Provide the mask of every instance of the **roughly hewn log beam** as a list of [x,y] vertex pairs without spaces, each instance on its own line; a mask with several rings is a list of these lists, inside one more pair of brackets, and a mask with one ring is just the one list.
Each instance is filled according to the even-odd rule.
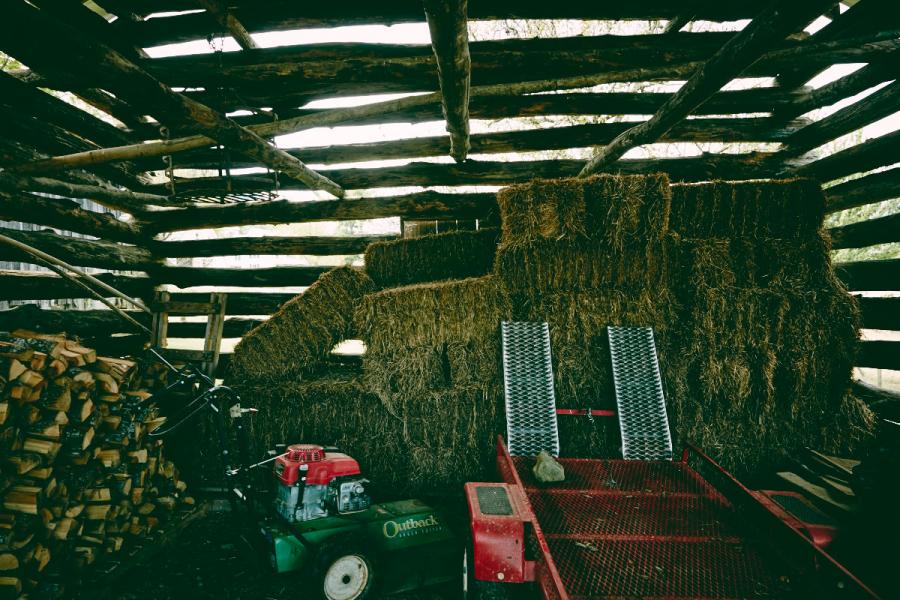
[[[85,290],[63,278],[45,273],[17,271],[8,271],[0,270],[0,300],[30,300],[80,298],[88,297]],[[127,294],[140,297],[148,297],[152,294],[153,284],[150,279],[146,277],[113,275],[108,273],[103,273],[95,276],[106,283]]]
[[424,0],[424,7],[429,27],[433,51],[435,56],[442,98],[442,104],[447,130],[450,135],[450,155],[458,162],[464,161],[469,151],[469,92],[471,85],[471,60],[468,43],[467,10],[467,0]]
[[[585,147],[606,142],[633,126],[633,122],[610,122],[495,133],[475,134],[470,137],[470,153],[477,154],[540,151]],[[407,158],[412,159],[445,155],[450,151],[450,140],[445,136],[429,136],[400,140],[287,150],[293,155],[310,164],[331,164]],[[759,118],[717,118],[684,120],[662,137],[660,141],[723,142],[759,142],[778,141],[790,134],[791,130],[774,128],[767,117]],[[221,155],[216,150],[202,150],[185,154],[178,163],[182,168],[205,169],[217,169],[221,162]],[[260,166],[256,163],[232,159],[231,168]]]
[[276,237],[244,237],[165,242],[153,242],[148,246],[154,256],[174,258],[183,257],[204,257],[248,255],[338,255],[361,254],[371,242],[395,239],[394,235],[381,235],[379,236],[354,236],[348,237],[324,236]]
[[326,201],[296,202],[281,200],[266,202],[252,202],[218,206],[200,206],[156,213],[147,224],[147,231],[155,233],[256,224],[273,224],[341,220],[367,219],[401,215],[408,215],[424,218],[440,218],[448,216],[458,216],[462,218],[483,218],[496,211],[496,199],[493,193],[451,194],[427,191],[403,196],[346,200],[342,202]]
[[[16,166],[17,171],[26,173],[41,172],[81,167],[109,162],[167,155],[210,146],[216,141],[203,134],[164,141],[150,142],[52,158]],[[441,97],[439,91],[428,94],[413,96],[366,105],[338,109],[255,125],[245,128],[260,136],[268,137],[296,132],[308,128],[336,125],[349,120],[385,114],[420,106],[440,103]],[[646,70],[606,73],[568,78],[496,85],[470,88],[472,96],[503,96],[534,93],[559,89],[584,87],[614,81],[624,81],[647,78],[648,74]],[[667,67],[651,70],[654,77],[677,77],[693,70],[698,65],[691,63],[686,65]]]
[[[152,256],[150,252],[142,248],[100,240],[92,240],[59,235],[51,231],[23,231],[0,228],[0,233],[16,240],[22,242],[76,266],[115,270],[138,271],[157,266],[159,261]],[[0,260],[38,264],[31,255],[5,244],[0,244]]]
[[[227,311],[229,315],[268,315],[274,313],[286,302],[298,295],[294,293],[238,292],[228,292]],[[174,292],[170,295],[172,302],[195,303],[209,302],[209,294],[195,293]]]
[[230,10],[218,0],[196,0],[197,4],[206,10],[207,13],[221,26],[228,31],[241,48],[245,50],[251,50],[259,47],[246,29]]
[[838,263],[835,266],[838,275],[851,291],[895,291],[900,281],[900,259],[888,259],[885,260],[861,261]]
[[859,380],[854,380],[852,387],[855,396],[861,399],[882,419],[890,419],[896,421],[900,421],[900,394],[896,391],[878,387]]
[[59,68],[56,59],[45,55],[42,48],[35,48],[33,35],[50,36],[65,47],[68,53],[65,69],[96,73],[113,92],[119,91],[137,105],[146,107],[151,114],[160,115],[161,121],[180,126],[190,125],[196,130],[238,152],[246,154],[273,168],[303,181],[312,189],[323,189],[338,197],[343,196],[343,190],[331,180],[313,171],[297,159],[276,148],[254,133],[240,126],[206,106],[176,93],[113,49],[84,38],[76,31],[43,15],[33,7],[23,1],[15,1],[6,7],[8,19],[3,22],[13,24],[5,28],[6,35],[0,39],[18,49],[25,48],[28,56],[38,55],[37,67],[46,69],[51,72]]
[[863,318],[863,328],[900,331],[900,297],[875,297],[861,296],[857,298]]
[[30,177],[18,175],[7,171],[0,173],[0,188],[12,192],[19,190],[23,191],[47,193],[70,198],[91,200],[113,209],[139,215],[146,212],[148,206],[174,206],[173,202],[163,196],[142,193],[105,186],[81,184],[42,177]]
[[[42,309],[32,304],[24,304],[8,310],[0,310],[0,331],[21,328],[44,333],[65,333],[78,336],[84,340],[107,337],[113,334],[134,331],[134,327],[111,310],[84,310]],[[168,334],[170,338],[202,338],[205,334],[206,323],[172,322],[168,326]],[[223,333],[224,337],[240,337],[262,320],[234,317],[226,319]],[[142,311],[125,311],[128,315],[146,326],[150,326],[151,317]]]
[[837,185],[825,189],[826,203],[826,211],[833,212],[861,206],[894,198],[900,197],[900,167],[875,173]]
[[198,286],[278,287],[295,286],[309,286],[322,274],[334,268],[329,266],[292,266],[254,269],[230,268],[163,267],[154,269],[151,273],[154,281],[159,284],[172,284],[182,288]]
[[820,0],[800,3],[781,0],[769,4],[767,8],[740,32],[730,39],[714,56],[707,60],[677,93],[647,121],[618,136],[609,144],[598,150],[581,171],[582,176],[591,174],[610,166],[632,148],[640,145],[654,142],[724,85],[758,60],[769,47],[782,42],[787,35],[806,24],[834,1]]
[[140,227],[135,222],[124,222],[107,213],[99,213],[83,209],[75,201],[60,199],[53,199],[22,192],[8,192],[0,189],[0,219],[26,222],[75,232],[110,240],[134,243],[141,239]]
[[[359,189],[404,186],[418,186],[507,185],[527,181],[536,177],[552,178],[576,176],[585,163],[579,160],[496,161],[470,159],[463,163],[438,164],[431,162],[412,162],[404,165],[379,168],[344,168],[327,171],[345,184],[348,189]],[[745,179],[771,176],[773,166],[781,163],[777,153],[754,152],[743,154],[704,154],[696,157],[649,159],[625,159],[616,164],[617,171],[636,174],[660,171],[666,172],[675,181],[704,181],[712,179]],[[181,193],[201,193],[205,195],[218,195],[226,191],[226,185],[219,177],[197,177],[177,182]],[[232,193],[253,193],[267,190],[272,186],[269,179],[251,175],[235,175],[229,180]],[[281,178],[280,189],[305,189],[302,184]],[[158,193],[162,191],[162,186],[145,186],[143,191]]]
[[877,218],[829,229],[832,240],[833,249],[852,248],[858,248],[880,244],[896,242],[900,241],[900,213]]
[[864,172],[896,162],[896,158],[900,155],[900,130],[898,130],[864,142],[819,159],[813,161],[789,162],[780,174],[815,178],[821,181],[829,181],[857,173]]
[[785,142],[784,156],[798,156],[810,150],[898,111],[900,104],[900,81],[895,81],[872,94],[818,121],[808,124],[789,137]]
[[859,345],[859,351],[855,362],[856,366],[861,367],[896,370],[900,370],[900,342],[896,341],[875,340],[873,341],[862,341]]

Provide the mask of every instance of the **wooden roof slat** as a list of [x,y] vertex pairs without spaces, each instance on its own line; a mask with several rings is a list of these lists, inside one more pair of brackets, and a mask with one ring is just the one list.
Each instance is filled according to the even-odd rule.
[[[65,257],[66,261],[76,266],[98,268],[109,270],[141,271],[154,266],[159,262],[149,251],[138,246],[128,245],[101,240],[94,240],[60,235],[50,231],[22,231],[0,228],[0,234],[40,249],[53,256]],[[31,254],[4,244],[0,246],[0,261],[7,261],[39,264]]]
[[345,255],[362,253],[371,242],[395,239],[395,235],[360,235],[356,236],[288,236],[282,237],[270,236],[222,238],[180,241],[153,241],[148,246],[154,256],[171,258],[188,257],[206,257],[246,255]]
[[[72,298],[80,298],[85,297],[86,293],[82,288],[65,279],[45,273],[0,270],[0,299],[9,300],[30,300]],[[92,274],[105,283],[129,295],[148,298],[154,286],[148,277],[142,276],[132,276],[114,275],[110,273]]]
[[[294,1],[268,2],[264,4],[248,2],[228,2],[235,7],[234,14],[250,32],[279,31],[294,29],[425,22],[421,0],[401,0],[374,4],[369,0],[346,0],[338,4],[320,3],[298,3]],[[549,3],[538,0],[470,0],[469,18],[475,20],[515,19],[585,19],[608,20],[631,19],[670,19],[678,15],[680,4],[664,0],[631,0],[627,2],[581,2]],[[136,23],[123,22],[116,25],[143,47],[202,39],[211,33],[208,15],[186,14],[168,18],[152,19]],[[170,10],[174,6],[181,6],[176,10],[188,10],[196,7],[191,0],[171,2],[167,0],[133,3],[127,0],[104,0],[103,6],[115,13],[120,9],[145,14]],[[716,21],[726,21],[753,17],[753,6],[729,2],[709,3],[696,17]]]
[[853,174],[867,171],[896,162],[900,154],[900,130],[892,132],[850,147],[814,161],[807,161],[799,164],[789,162],[780,174],[815,178],[824,181],[833,180]]
[[900,167],[867,175],[861,178],[855,179],[825,189],[826,202],[826,211],[833,212],[853,208],[900,197]]
[[468,42],[467,11],[467,0],[425,0],[424,5],[436,62],[442,99],[442,106],[446,123],[446,128],[450,136],[450,155],[458,162],[464,161],[469,151],[469,99],[471,83],[471,61]]
[[900,213],[899,213],[829,229],[833,249],[858,248],[880,244],[900,242]]
[[[470,137],[470,153],[483,154],[555,150],[585,147],[609,142],[617,135],[633,126],[634,122],[607,122],[520,130],[503,132],[475,134]],[[447,155],[451,149],[450,138],[442,135],[374,142],[285,150],[308,164],[331,164],[396,159],[413,159]],[[662,137],[660,141],[679,142],[778,142],[790,134],[791,130],[774,128],[769,117],[755,118],[717,118],[685,120]],[[224,163],[220,151],[212,149],[202,149],[179,156],[175,164],[179,169],[217,169]],[[230,158],[231,168],[259,167],[259,163]],[[155,161],[145,161],[148,170],[157,170],[159,164]]]
[[786,140],[785,157],[798,156],[825,143],[856,130],[900,110],[900,81],[895,81],[876,92],[818,121],[813,122],[799,129]]
[[[44,36],[49,36],[69,53],[63,69],[83,73],[91,72],[100,74],[112,90],[146,107],[149,112],[160,115],[162,121],[180,124],[190,123],[197,129],[235,150],[252,156],[273,168],[304,180],[314,189],[324,189],[339,197],[344,193],[337,184],[311,170],[295,158],[277,149],[255,134],[241,127],[208,107],[174,92],[113,49],[84,37],[66,25],[54,21],[23,1],[15,1],[7,6],[7,23],[0,43],[15,47],[14,54],[49,71],[59,71],[60,65],[35,36],[39,32]],[[128,90],[120,90],[127,81]]]
[[228,7],[218,0],[195,0],[198,5],[206,10],[207,13],[223,28],[229,33],[242,49],[246,50],[250,50],[258,48],[258,46],[249,33],[234,14]]
[[[463,163],[446,164],[427,162],[412,162],[406,165],[378,168],[344,168],[325,171],[344,183],[347,189],[357,189],[412,186],[505,185],[527,181],[535,177],[546,178],[572,177],[578,174],[585,163],[580,160],[491,161],[470,159]],[[674,181],[703,181],[713,179],[744,179],[770,176],[775,165],[777,153],[728,154],[722,153],[680,158],[650,159],[628,159],[620,161],[616,167],[619,172],[636,174],[661,171],[668,172]],[[219,177],[196,177],[177,181],[177,186],[181,193],[222,194],[225,190],[225,183]],[[233,175],[230,180],[233,193],[247,193],[265,191],[271,187],[271,179],[252,175]],[[307,189],[301,184],[284,177],[279,182],[280,190]],[[164,185],[144,186],[143,191],[158,193],[164,190]]]
[[292,202],[286,200],[191,207],[150,215],[144,229],[152,234],[203,228],[229,227],[243,225],[269,225],[290,223],[369,219],[405,215],[426,219],[451,217],[462,218],[484,218],[496,211],[496,196],[492,193],[472,193],[458,194],[427,191],[412,194],[384,197],[356,199],[344,202],[326,201]]
[[[833,40],[840,37],[857,36],[874,31],[896,28],[898,22],[895,3],[891,0],[864,0],[852,6],[844,13],[832,16],[833,20],[811,37],[817,41]],[[802,64],[778,75],[778,83],[785,87],[795,87],[803,84],[817,74],[821,69],[815,66],[811,67]]]
[[10,191],[21,190],[45,193],[71,198],[78,198],[91,200],[107,207],[136,215],[146,211],[148,205],[163,206],[173,206],[173,201],[164,196],[138,193],[123,189],[117,189],[110,186],[90,185],[65,181],[43,177],[28,177],[5,171],[0,174],[0,188]]
[[762,56],[773,43],[780,43],[788,35],[808,22],[835,0],[819,0],[799,3],[782,0],[771,3],[740,32],[734,35],[713,57],[706,61],[677,93],[647,121],[621,134],[609,144],[598,150],[581,171],[581,175],[587,175],[608,167],[633,147],[653,142],[691,112],[695,108]]

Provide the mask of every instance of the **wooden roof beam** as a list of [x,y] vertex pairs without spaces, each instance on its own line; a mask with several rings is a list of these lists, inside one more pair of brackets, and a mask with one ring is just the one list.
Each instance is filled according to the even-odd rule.
[[629,150],[637,146],[654,142],[697,107],[762,56],[771,45],[781,43],[787,35],[806,24],[834,2],[834,0],[818,0],[806,2],[794,2],[787,0],[777,0],[769,3],[768,7],[740,32],[736,34],[712,57],[703,64],[677,93],[647,121],[623,133],[607,145],[598,150],[581,171],[580,175],[585,176],[609,167]]
[[190,125],[194,129],[236,151],[247,155],[306,184],[313,189],[323,189],[338,197],[343,197],[343,190],[334,182],[310,169],[296,158],[271,145],[262,138],[206,106],[175,92],[111,48],[84,38],[76,31],[47,17],[26,2],[20,0],[9,4],[6,8],[8,18],[3,20],[4,36],[0,39],[5,45],[9,40],[18,49],[25,47],[36,51],[38,62],[51,71],[59,68],[58,55],[47,56],[39,46],[49,35],[69,51],[69,60],[61,67],[70,71],[92,71],[103,77],[107,86],[113,91],[126,87],[128,96],[133,103],[147,108],[149,112],[160,115],[161,121],[182,126]]
[[219,25],[228,31],[241,48],[245,50],[257,49],[258,46],[250,34],[232,12],[218,0],[196,0],[197,4],[206,10],[209,15],[214,18]]
[[468,44],[467,11],[467,0],[423,0],[436,61],[442,98],[442,104],[447,130],[450,135],[450,155],[458,162],[465,161],[470,148],[469,133],[469,99],[471,83],[471,60]]

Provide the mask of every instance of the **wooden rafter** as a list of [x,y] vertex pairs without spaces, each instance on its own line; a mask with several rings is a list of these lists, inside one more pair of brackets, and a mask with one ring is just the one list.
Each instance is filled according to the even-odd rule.
[[433,50],[435,54],[442,98],[442,104],[447,130],[450,135],[450,155],[458,162],[465,161],[470,148],[469,135],[469,101],[471,82],[471,60],[468,43],[467,10],[467,0],[424,0],[425,12],[429,26]]
[[[472,86],[470,92],[471,98],[507,97],[547,91],[586,87],[602,83],[659,79],[674,79],[686,77],[697,70],[701,62],[689,62],[675,65],[668,65],[647,69],[640,68],[545,80],[478,86]],[[360,106],[302,114],[296,117],[251,125],[247,129],[263,137],[292,133],[315,127],[338,125],[346,122],[377,117],[393,113],[441,103],[441,93],[435,92]],[[15,170],[25,173],[35,173],[89,166],[110,162],[168,155],[213,145],[214,140],[204,134],[175,139],[102,149],[94,152],[73,154],[16,166]],[[766,64],[784,64],[810,57],[833,59],[840,56],[861,56],[860,45],[865,47],[865,55],[880,56],[897,50],[899,44],[892,32],[883,32],[873,36],[798,46],[767,52],[759,61]]]
[[178,127],[190,127],[238,152],[245,154],[304,183],[312,189],[322,189],[339,197],[343,196],[343,189],[332,181],[310,169],[296,158],[273,146],[260,137],[206,106],[177,93],[111,48],[84,38],[76,31],[47,17],[23,1],[18,0],[7,6],[8,18],[4,20],[4,35],[0,43],[10,43],[18,50],[24,50],[50,71],[60,64],[52,57],[48,57],[41,48],[36,48],[37,34],[52,37],[69,51],[69,59],[64,68],[70,71],[91,71],[103,77],[107,86],[113,91],[128,88],[123,94],[136,105],[145,107],[148,112],[159,115],[162,121]]
[[209,15],[214,18],[219,25],[228,31],[243,50],[251,50],[259,47],[246,29],[230,10],[218,0],[196,0],[197,4],[206,10]]
[[705,62],[678,92],[648,120],[623,133],[607,145],[598,150],[581,171],[581,175],[589,175],[610,166],[632,148],[640,145],[654,142],[710,96],[760,58],[771,45],[781,43],[786,36],[805,24],[832,4],[835,0],[819,0],[807,2],[795,2],[782,0],[773,2],[739,33],[733,36],[715,55]]

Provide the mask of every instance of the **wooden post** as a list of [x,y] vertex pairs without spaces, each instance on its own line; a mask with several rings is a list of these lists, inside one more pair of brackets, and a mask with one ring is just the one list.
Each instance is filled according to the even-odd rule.
[[205,356],[202,366],[202,371],[211,378],[215,378],[215,373],[218,365],[225,319],[226,310],[227,294],[223,293],[212,293],[210,296],[210,302],[213,308],[209,316],[205,334],[203,351]]
[[151,328],[152,332],[151,341],[151,347],[159,349],[163,349],[167,345],[168,329],[168,318],[167,305],[170,300],[170,292],[158,291],[154,296],[152,324]]
[[447,130],[450,134],[451,142],[450,155],[458,162],[464,161],[469,151],[469,101],[471,77],[471,61],[468,43],[467,14],[467,0],[425,0],[424,4],[437,66],[442,97],[442,105],[445,117]]
[[218,0],[196,0],[198,5],[205,9],[222,27],[226,29],[240,46],[243,50],[252,50],[258,47],[246,29],[234,15],[231,11]]

